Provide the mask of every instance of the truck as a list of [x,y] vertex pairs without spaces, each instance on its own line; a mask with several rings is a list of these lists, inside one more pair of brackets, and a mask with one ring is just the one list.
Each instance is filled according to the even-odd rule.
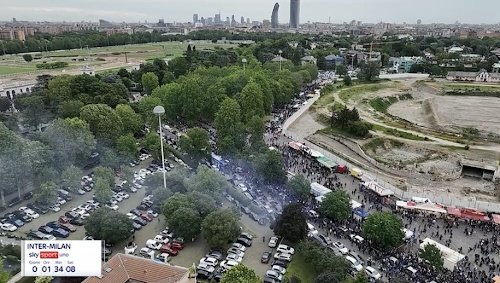
[[355,178],[361,180],[362,176],[363,176],[363,172],[358,168],[351,168],[350,171],[350,175]]
[[333,191],[324,186],[318,183],[314,182],[310,185],[311,188],[309,193],[315,197],[318,197],[326,195],[326,194],[331,192]]

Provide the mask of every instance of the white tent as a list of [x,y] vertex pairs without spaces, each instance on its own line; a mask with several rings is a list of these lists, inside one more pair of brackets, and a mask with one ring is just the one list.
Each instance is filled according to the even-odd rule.
[[352,200],[350,201],[352,208],[353,209],[354,209],[358,208],[362,206],[362,204],[354,200]]
[[449,248],[429,238],[427,238],[423,240],[423,241],[420,245],[420,249],[424,249],[425,246],[430,244],[435,246],[441,251],[444,262],[443,267],[448,269],[449,270],[453,271],[458,262],[459,262],[466,256],[462,254]]
[[441,206],[430,202],[424,203],[418,203],[411,201],[397,201],[396,203],[396,207],[399,208],[409,209],[416,210],[433,213],[442,213],[446,214],[448,212]]
[[388,189],[385,188],[376,182],[374,181],[368,181],[370,182],[365,182],[365,186],[376,193],[380,196],[390,196],[394,194],[394,193],[392,190]]

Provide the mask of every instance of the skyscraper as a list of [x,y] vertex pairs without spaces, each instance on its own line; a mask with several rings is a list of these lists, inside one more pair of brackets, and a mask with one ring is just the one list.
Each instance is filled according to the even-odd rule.
[[193,23],[197,23],[199,21],[198,16],[198,14],[193,14]]
[[279,4],[277,3],[275,3],[272,13],[271,20],[271,26],[273,29],[278,28],[278,18]]
[[290,0],[290,28],[299,28],[300,8],[300,0]]
[[240,22],[241,24],[245,24],[245,20],[243,16],[241,16]]
[[220,24],[221,22],[221,17],[220,12],[219,14],[215,14],[215,16],[214,20],[215,24]]

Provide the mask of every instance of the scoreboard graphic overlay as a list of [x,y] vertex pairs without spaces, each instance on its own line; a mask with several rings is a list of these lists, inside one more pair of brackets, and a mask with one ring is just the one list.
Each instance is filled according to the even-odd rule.
[[52,276],[54,277],[63,276],[67,277],[72,276],[84,277],[91,276],[101,276],[101,270],[102,242],[97,240],[26,240],[22,242],[22,264],[21,271],[23,276]]

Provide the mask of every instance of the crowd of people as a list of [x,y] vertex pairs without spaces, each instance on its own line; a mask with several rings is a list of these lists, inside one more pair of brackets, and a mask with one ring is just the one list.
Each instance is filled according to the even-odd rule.
[[[297,111],[290,104],[274,114],[274,118],[267,124],[266,143],[282,152],[287,170],[306,176],[309,181],[320,183],[331,189],[342,189],[349,193],[352,198],[360,202],[366,211],[390,211],[400,215],[406,228],[413,231],[413,235],[402,247],[389,251],[380,251],[372,247],[366,242],[354,245],[364,254],[368,256],[367,263],[384,271],[386,279],[404,278],[412,282],[469,282],[473,283],[490,282],[492,277],[500,271],[500,260],[498,253],[500,246],[498,242],[498,229],[490,222],[486,223],[426,214],[397,210],[394,204],[396,200],[390,201],[384,200],[372,191],[364,188],[359,181],[346,174],[336,173],[318,163],[316,159],[303,152],[292,149],[287,144],[293,140],[284,134],[282,128],[285,121]],[[426,263],[418,256],[419,244],[424,238],[431,238],[464,254],[465,258],[456,265],[453,270],[443,269],[438,270]],[[315,220],[325,233],[334,237],[350,239],[349,234],[361,234],[362,221],[351,219],[341,225],[321,218]],[[310,85],[304,92],[309,93],[319,85]],[[313,200],[310,206],[314,206]]]

